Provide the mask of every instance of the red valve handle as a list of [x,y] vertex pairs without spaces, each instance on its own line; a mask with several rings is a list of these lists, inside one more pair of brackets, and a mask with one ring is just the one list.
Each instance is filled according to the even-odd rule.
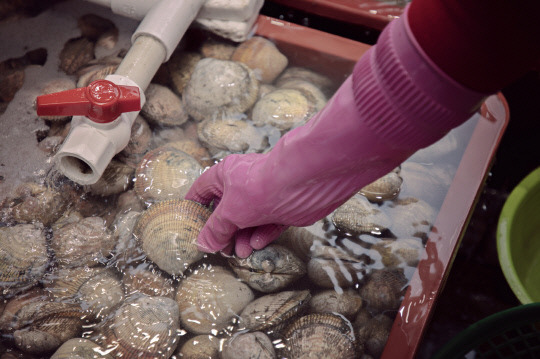
[[141,110],[139,88],[135,86],[121,86],[107,80],[96,80],[86,87],[49,94],[43,95],[37,97],[37,112],[38,116],[63,116],[76,115],[85,116],[97,123],[108,123],[114,121],[121,113]]

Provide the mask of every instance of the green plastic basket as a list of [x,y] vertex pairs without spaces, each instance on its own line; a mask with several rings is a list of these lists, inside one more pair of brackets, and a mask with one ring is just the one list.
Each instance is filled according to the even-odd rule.
[[464,358],[469,359],[476,358],[489,359],[524,358],[531,359],[540,358],[540,303],[533,303],[512,308],[492,315],[472,325],[460,333],[447,343],[437,352],[433,359],[445,359]]

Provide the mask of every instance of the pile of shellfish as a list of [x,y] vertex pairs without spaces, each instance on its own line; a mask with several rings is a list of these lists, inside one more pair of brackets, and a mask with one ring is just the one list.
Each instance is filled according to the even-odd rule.
[[[324,105],[340,83],[306,66],[299,66],[270,41],[257,35],[239,45],[199,31],[182,42],[169,61],[163,65],[146,91],[146,103],[133,126],[130,144],[114,158],[97,184],[80,187],[54,170],[39,178],[23,183],[0,206],[0,348],[1,358],[306,358],[380,358],[408,283],[424,251],[424,246],[457,165],[449,159],[460,146],[452,132],[437,144],[417,154],[390,173],[361,190],[329,216],[306,228],[290,227],[274,243],[244,259],[198,252],[195,239],[213,209],[183,199],[188,189],[201,173],[230,153],[267,152],[284,133],[303,124]],[[49,83],[37,84],[43,94],[80,87],[114,72],[127,49],[117,49],[118,30],[112,21],[91,14],[77,19],[82,35],[67,42],[58,54],[59,78]],[[52,157],[69,131],[69,118],[38,118],[49,126],[38,147]]]

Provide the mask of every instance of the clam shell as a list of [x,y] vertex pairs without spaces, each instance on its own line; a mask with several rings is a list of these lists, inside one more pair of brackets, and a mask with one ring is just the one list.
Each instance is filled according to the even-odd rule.
[[221,359],[249,359],[253,358],[264,359],[272,359],[276,358],[276,353],[272,341],[265,333],[259,332],[252,332],[248,333],[236,333],[225,341],[221,355]]
[[134,235],[138,240],[144,252],[160,269],[172,275],[181,275],[187,267],[203,257],[203,252],[198,251],[196,243],[198,235],[211,213],[207,208],[195,202],[177,199],[173,199],[156,203],[149,207],[139,218],[134,230]]
[[212,335],[201,334],[194,337],[185,342],[183,345],[176,350],[175,355],[181,358],[198,359],[220,358],[220,339]]
[[268,125],[273,126],[281,130],[286,131],[303,124],[316,112],[314,105],[305,97],[303,93],[295,89],[282,89],[278,88],[263,97],[255,103],[252,111],[251,118],[256,126],[261,126]]
[[221,60],[210,58],[204,58],[197,63],[189,82],[185,88],[183,94],[184,105],[191,117],[200,122],[206,119],[217,118],[223,114],[233,115],[239,113],[243,113],[253,105],[257,98],[259,83],[252,69],[241,63],[232,61]]
[[325,236],[324,225],[324,221],[321,220],[310,226],[306,227],[298,227],[292,226],[285,230],[275,242],[288,248],[304,262],[308,262],[311,257],[311,252],[313,248],[327,244],[328,240]]
[[94,58],[94,43],[83,37],[69,39],[65,44],[59,55],[60,59],[60,69],[69,75],[72,75]]
[[53,249],[57,261],[60,266],[70,267],[93,266],[105,261],[106,257],[110,255],[114,248],[114,239],[110,232],[106,227],[104,220],[99,217],[86,217],[77,222],[68,224],[58,229],[53,235],[51,242],[51,249]]
[[166,64],[170,75],[172,89],[178,94],[182,94],[191,77],[192,74],[198,62],[202,59],[202,55],[198,53],[192,52],[175,51],[169,60]]
[[331,218],[335,226],[342,231],[349,233],[356,234],[368,233],[379,234],[389,228],[392,224],[389,216],[375,205],[371,204],[366,198],[360,195],[356,194],[335,210],[331,216]]
[[188,154],[197,160],[202,167],[207,167],[211,166],[215,163],[207,149],[197,140],[193,139],[184,139],[167,143],[166,145],[180,150]]
[[334,290],[325,290],[314,295],[309,302],[309,308],[311,313],[338,313],[349,319],[353,318],[362,306],[363,302],[361,297],[357,291],[353,290],[346,290],[340,293]]
[[50,359],[113,359],[113,357],[108,354],[97,344],[87,339],[81,338],[74,338],[67,341],[60,346],[51,357]]
[[139,164],[143,157],[152,145],[152,131],[146,121],[142,116],[137,116],[132,126],[130,139],[127,145],[116,157],[130,166],[135,168]]
[[358,192],[366,197],[371,202],[379,203],[396,198],[400,192],[403,179],[395,172],[393,171],[378,179],[364,187]]
[[166,146],[162,146],[151,151],[146,154],[136,170],[135,183],[134,188],[138,195],[145,201],[152,202],[176,198],[184,198],[187,192],[195,180],[202,172],[202,167],[195,159],[186,153],[178,149]]
[[118,199],[116,205],[118,209],[118,212],[115,218],[115,222],[118,217],[122,215],[131,211],[138,212],[142,212],[146,208],[140,198],[134,190],[128,190],[118,196]]
[[135,267],[130,267],[125,270],[123,278],[123,282],[125,287],[126,295],[129,296],[139,293],[150,296],[155,296],[168,297],[174,300],[175,286],[173,279],[169,277],[162,272],[160,270],[146,264],[141,264]]
[[7,297],[37,284],[45,273],[49,262],[46,239],[43,229],[31,224],[21,224],[11,227],[0,227],[0,298]]
[[137,211],[129,211],[118,216],[113,225],[113,233],[116,243],[114,250],[114,256],[112,261],[119,270],[123,272],[125,271],[126,267],[141,263],[146,257],[141,247],[132,233],[141,213]]
[[312,257],[307,266],[308,275],[313,284],[326,288],[333,288],[340,292],[343,288],[350,287],[360,282],[369,270],[369,259],[362,256],[356,257],[349,254],[340,248],[327,246],[315,247],[312,253]]
[[85,190],[99,196],[108,196],[121,193],[128,189],[133,180],[135,170],[130,166],[119,161],[113,159],[109,164],[98,181],[94,184],[85,186]]
[[218,59],[223,60],[230,60],[237,46],[230,42],[225,41],[219,37],[219,39],[210,37],[201,44],[200,51],[203,57],[209,57]]
[[399,238],[404,237],[415,237],[424,238],[430,232],[437,215],[437,211],[425,201],[412,197],[408,197],[406,198],[399,198],[393,201],[388,207],[387,213],[392,222],[390,229],[395,236]]
[[372,355],[373,357],[378,358],[381,356],[389,336],[393,321],[391,318],[383,314],[379,314],[368,320],[367,323],[359,327],[356,331],[359,344],[363,346],[365,349],[366,354]]
[[229,263],[237,276],[248,284],[253,289],[266,293],[275,292],[285,287],[306,274],[306,265],[288,249],[282,246],[274,244],[271,244],[260,250],[255,251],[247,258],[229,257]]
[[6,301],[2,301],[3,304],[0,308],[0,332],[7,334],[13,334],[17,324],[17,313],[25,306],[32,302],[42,302],[50,299],[47,292],[39,287],[34,287],[17,296],[13,297]]
[[314,107],[316,112],[320,111],[325,105],[327,101],[327,98],[323,92],[315,85],[309,81],[292,78],[289,80],[281,82],[279,88],[295,89],[301,92],[308,100]]
[[282,354],[291,359],[308,357],[319,358],[334,358],[338,359],[349,358],[356,358],[357,354],[355,337],[351,323],[343,317],[333,314],[326,313],[322,314],[310,314],[302,317],[293,322],[284,332],[284,340],[285,348]]
[[395,268],[387,268],[379,270],[374,270],[370,275],[367,281],[360,289],[360,294],[369,310],[374,313],[380,313],[386,311],[396,310],[401,302],[404,288],[408,281],[401,269]]
[[46,290],[58,301],[65,302],[78,303],[90,315],[90,319],[102,319],[109,315],[115,308],[120,303],[124,300],[124,288],[117,273],[113,268],[95,267],[78,267],[76,268],[61,268],[48,274],[44,282]]
[[169,298],[163,297],[146,296],[142,295],[125,302],[110,319],[101,323],[95,336],[95,341],[108,352],[115,357],[136,358],[169,358],[175,350],[178,343],[180,332],[178,307],[175,301]]
[[384,240],[374,244],[372,248],[381,254],[381,261],[385,267],[396,267],[405,265],[413,267],[417,267],[421,254],[425,251],[421,241],[417,238],[400,238],[396,240]]
[[246,329],[250,331],[258,331],[277,332],[283,327],[293,318],[297,315],[302,313],[307,307],[311,296],[307,289],[302,291],[284,291],[273,294],[268,294],[258,298],[246,306],[242,311],[240,318],[239,325],[241,329]]
[[257,36],[254,36],[249,39],[239,44],[232,55],[231,60],[240,62],[245,64],[255,71],[257,77],[264,83],[272,83],[278,76],[288,65],[288,60],[286,56],[280,52],[276,46],[272,42],[265,38]]
[[180,283],[175,297],[180,310],[180,317],[184,327],[192,333],[200,334],[217,333],[231,325],[242,309],[253,300],[254,294],[250,288],[239,280],[229,271],[222,267],[216,266],[204,266],[196,269],[184,279]]
[[14,341],[16,346],[23,351],[30,353],[48,353],[55,350],[66,341],[72,338],[79,336],[82,332],[82,326],[84,322],[82,310],[78,304],[70,303],[52,302],[47,299],[39,301],[33,301],[20,308],[16,315],[16,319],[13,325],[14,330],[13,335]]
[[277,87],[281,87],[284,83],[289,81],[292,79],[298,80],[307,81],[313,84],[323,91],[326,96],[333,94],[335,88],[334,82],[329,78],[315,71],[306,68],[293,66],[286,69],[283,72],[274,83]]
[[146,101],[141,111],[142,116],[151,123],[156,125],[175,126],[181,125],[187,121],[188,115],[180,98],[167,87],[154,83],[149,85],[145,92],[146,97]]
[[[201,122],[198,128],[198,138],[209,150],[214,155],[224,151],[226,154],[233,153],[241,153],[262,152],[268,145],[268,139],[252,125],[240,118],[223,118],[221,119],[209,119]],[[219,157],[225,157],[224,154]]]

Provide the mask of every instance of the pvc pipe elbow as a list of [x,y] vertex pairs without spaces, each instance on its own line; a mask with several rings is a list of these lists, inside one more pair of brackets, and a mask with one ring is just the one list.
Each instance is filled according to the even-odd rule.
[[[71,123],[72,127],[62,146],[55,156],[56,163],[62,173],[75,182],[84,185],[93,184],[97,182],[114,156],[125,148],[130,138],[132,125],[139,112],[135,111],[121,114],[117,119],[112,122],[105,124],[96,123],[82,116],[74,116]],[[125,77],[117,75],[109,75],[106,79],[120,85],[137,86],[134,82]],[[141,90],[141,108],[144,104],[145,100],[144,94]]]

